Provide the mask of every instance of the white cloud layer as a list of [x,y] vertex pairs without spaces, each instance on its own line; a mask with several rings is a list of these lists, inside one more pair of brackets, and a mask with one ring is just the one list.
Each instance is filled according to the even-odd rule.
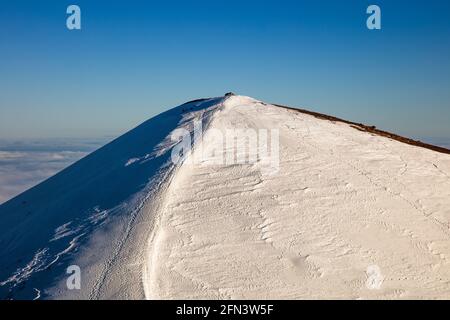
[[103,144],[107,139],[91,140],[73,140],[67,141],[54,140],[38,141],[15,142],[7,141],[0,141],[0,204],[5,202],[50,177],[88,154]]

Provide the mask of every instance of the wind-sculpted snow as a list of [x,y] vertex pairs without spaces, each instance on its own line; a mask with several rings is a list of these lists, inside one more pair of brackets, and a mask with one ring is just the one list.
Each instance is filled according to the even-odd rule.
[[[171,162],[170,147],[177,142],[170,140],[170,133],[178,128],[190,128],[192,118],[203,121],[206,129],[211,114],[221,105],[222,97],[187,103],[156,116],[44,182],[0,206],[0,299],[32,299],[39,293],[40,298],[143,298],[142,286],[143,252],[152,229],[152,221],[157,198],[175,168],[175,164]],[[66,286],[66,268],[72,264],[79,265],[82,273],[81,290],[68,290]]]
[[[450,155],[406,144],[353,128],[348,124],[319,119],[311,115],[270,105],[246,97],[233,97],[228,100],[212,120],[209,128],[224,131],[230,128],[279,129],[280,167],[276,174],[264,175],[260,168],[261,162],[230,165],[212,163],[208,160],[192,162],[186,161],[172,180],[161,212],[159,225],[149,251],[146,292],[147,298],[180,299],[290,299],[343,298],[349,299],[450,298]],[[203,148],[221,151],[222,140],[214,135]],[[198,156],[199,150],[194,150],[192,157]]]

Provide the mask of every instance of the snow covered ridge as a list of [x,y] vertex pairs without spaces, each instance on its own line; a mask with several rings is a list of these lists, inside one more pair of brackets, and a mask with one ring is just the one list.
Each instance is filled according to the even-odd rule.
[[367,132],[385,137],[402,142],[408,144],[447,154],[450,154],[450,149],[443,147],[425,143],[420,141],[397,135],[397,134],[377,129],[376,126],[370,126],[360,123],[358,123],[319,113],[303,109],[298,108],[294,108],[276,104],[273,104],[276,106],[307,114],[311,115],[317,118],[331,121],[336,122],[345,123],[358,130],[363,132]]
[[[248,97],[229,95],[223,97],[192,101],[158,115],[44,182],[0,206],[0,299],[66,299],[217,298],[221,299],[250,298],[448,298],[450,290],[450,155],[398,142],[350,123],[321,118],[316,115],[271,105]],[[76,265],[81,271],[80,288],[68,286],[67,268]]]
[[[276,174],[279,169],[279,132],[277,128],[253,128],[243,123],[241,128],[235,125],[222,129],[211,127],[205,132],[202,121],[194,120],[192,126],[194,131],[183,128],[178,128],[171,133],[171,141],[176,143],[172,149],[171,158],[174,164],[184,163],[188,165],[198,164],[204,166],[225,166],[250,164],[258,166],[263,174]],[[224,107],[218,112],[217,116],[223,116],[229,109],[240,105],[261,103],[251,98],[235,96],[229,96],[224,103]],[[192,153],[194,146],[196,151]]]
[[251,299],[349,298],[353,299],[450,298],[450,155],[406,144],[371,132],[361,131],[344,122],[323,120],[314,115],[266,104],[249,98],[235,97],[236,104],[215,114],[209,127],[221,130],[234,127],[263,128],[277,128],[279,132],[279,169],[275,175],[263,175],[256,164],[209,166],[196,163],[180,167],[166,192],[166,198],[159,214],[158,227],[149,247],[145,284],[146,298]]

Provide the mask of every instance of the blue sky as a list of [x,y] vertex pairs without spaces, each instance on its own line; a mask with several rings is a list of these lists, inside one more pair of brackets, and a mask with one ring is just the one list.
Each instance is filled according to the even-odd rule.
[[[302,107],[370,124],[413,137],[438,137],[450,140],[450,2],[446,0],[410,1],[313,0],[301,1],[111,1],[65,1],[59,0],[25,1],[17,0],[0,3],[0,139],[71,137],[97,137],[118,135],[160,112],[191,99],[222,95],[229,90],[266,101]],[[66,27],[66,7],[71,4],[80,5],[82,12],[82,31],[69,31]],[[380,5],[382,12],[382,31],[371,31],[366,28],[366,7],[371,4]]]

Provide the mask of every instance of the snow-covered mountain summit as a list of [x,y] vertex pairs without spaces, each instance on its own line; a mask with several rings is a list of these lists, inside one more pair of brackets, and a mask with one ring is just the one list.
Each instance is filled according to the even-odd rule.
[[[448,298],[450,290],[450,155],[400,142],[363,127],[261,102],[251,98],[229,94],[224,97],[192,101],[158,115],[44,182],[0,206],[0,297],[17,299],[48,298],[94,299],[121,298]],[[68,289],[68,266],[77,266],[81,272],[80,289]]]

